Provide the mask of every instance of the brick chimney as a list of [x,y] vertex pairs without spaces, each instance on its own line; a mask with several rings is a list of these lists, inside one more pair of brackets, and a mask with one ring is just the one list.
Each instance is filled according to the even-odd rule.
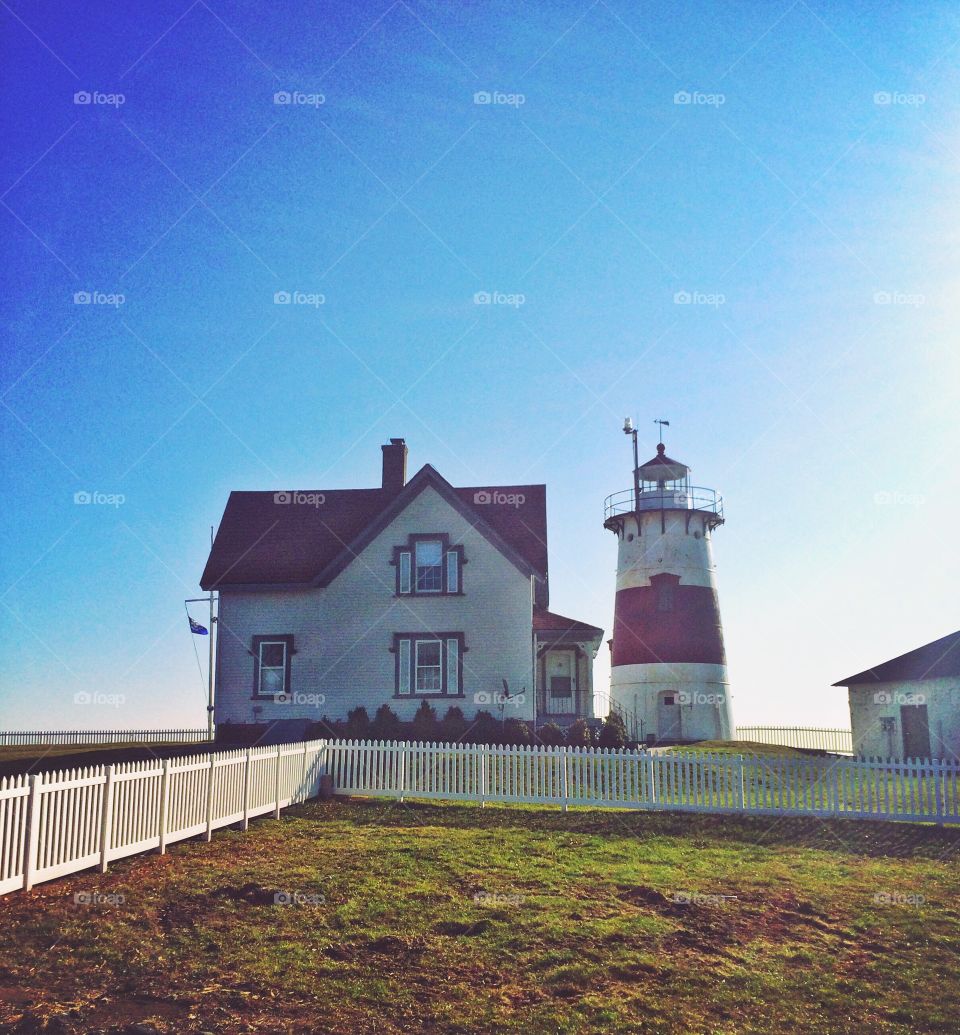
[[408,449],[403,438],[391,438],[389,444],[382,445],[382,488],[394,494],[398,493],[404,486],[406,482],[407,461]]

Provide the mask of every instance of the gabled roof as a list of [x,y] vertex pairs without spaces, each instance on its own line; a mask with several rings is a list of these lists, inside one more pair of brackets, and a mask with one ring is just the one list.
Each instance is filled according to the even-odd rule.
[[834,686],[846,687],[854,684],[940,678],[960,676],[960,630],[902,655],[837,682]]
[[[231,492],[201,580],[202,589],[327,585],[357,554],[428,486],[432,487],[520,569],[545,581],[547,577],[546,492],[545,485],[496,486],[453,488],[431,465],[426,465],[398,492],[376,489],[340,490],[297,490],[296,496],[303,502],[290,502],[293,492]],[[500,494],[524,499],[522,504],[495,502]]]

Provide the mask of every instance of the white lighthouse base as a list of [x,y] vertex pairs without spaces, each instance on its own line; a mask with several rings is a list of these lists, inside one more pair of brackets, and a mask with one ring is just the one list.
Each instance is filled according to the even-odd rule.
[[698,663],[658,663],[614,666],[611,671],[610,707],[619,709],[624,717],[630,738],[644,743],[652,736],[656,742],[687,742],[701,740],[732,740],[734,733],[729,683],[725,665]]

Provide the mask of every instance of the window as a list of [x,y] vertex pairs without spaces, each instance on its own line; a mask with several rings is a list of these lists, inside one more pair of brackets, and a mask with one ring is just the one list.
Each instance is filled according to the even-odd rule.
[[440,640],[417,640],[416,645],[416,657],[415,688],[416,692],[440,692],[442,688],[441,646]]
[[443,533],[411,535],[404,546],[395,548],[393,562],[397,568],[396,591],[398,595],[460,595],[462,584],[463,547],[459,545],[450,546],[449,535]]
[[276,698],[290,693],[290,668],[293,651],[293,636],[285,634],[279,635],[262,635],[253,637],[254,675],[254,696]]
[[442,543],[438,540],[421,540],[416,543],[415,549],[416,559],[416,592],[421,593],[438,593],[443,591],[443,552]]
[[397,696],[462,696],[462,657],[464,650],[463,633],[399,633],[394,635],[393,651],[396,659],[396,673],[395,692]]

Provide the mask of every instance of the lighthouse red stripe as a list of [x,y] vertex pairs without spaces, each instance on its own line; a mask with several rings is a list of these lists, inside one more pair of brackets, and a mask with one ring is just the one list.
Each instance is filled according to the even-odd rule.
[[664,662],[687,663],[726,664],[716,591],[709,587],[680,585],[677,576],[654,575],[655,585],[622,589],[617,592],[616,597],[611,665],[652,664]]

